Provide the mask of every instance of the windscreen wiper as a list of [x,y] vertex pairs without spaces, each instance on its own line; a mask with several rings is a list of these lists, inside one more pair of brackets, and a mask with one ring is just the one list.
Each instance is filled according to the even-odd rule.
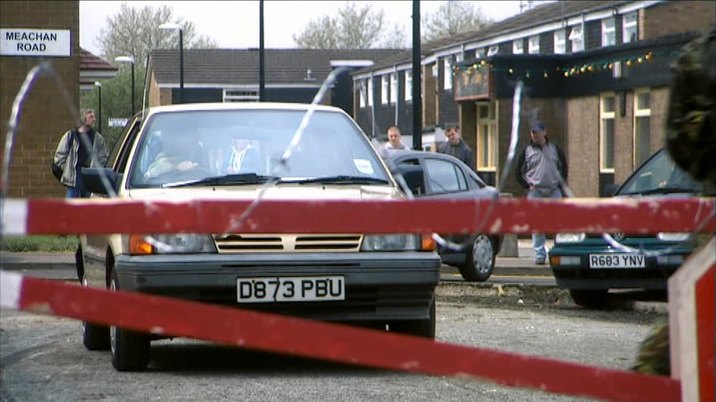
[[[291,183],[306,184],[313,184],[317,183],[322,184],[386,184],[390,183],[386,179],[362,176],[340,175],[330,176],[312,178],[297,180]],[[287,182],[286,180],[281,182]]]
[[277,178],[273,176],[258,175],[255,173],[245,173],[241,174],[232,174],[208,177],[200,179],[169,183],[162,185],[165,188],[179,187],[200,186],[229,185],[242,185],[263,184],[272,180],[277,180]]
[[641,191],[630,192],[621,194],[619,195],[639,195],[662,194],[686,193],[688,194],[695,194],[699,191],[693,188],[673,187],[663,187],[659,188],[654,188]]

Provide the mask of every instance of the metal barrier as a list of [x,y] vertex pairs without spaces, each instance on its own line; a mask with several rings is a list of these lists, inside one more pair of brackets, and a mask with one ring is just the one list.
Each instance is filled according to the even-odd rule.
[[[692,400],[692,393],[686,394],[683,380],[589,366],[550,359],[448,344],[404,336],[274,315],[145,295],[84,288],[76,285],[23,277],[13,273],[3,272],[0,276],[0,304],[4,307],[74,318],[104,324],[112,324],[141,331],[202,339],[231,345],[388,369],[435,375],[467,375],[507,385],[533,388],[558,393],[619,401]],[[241,231],[256,233],[307,232],[340,233],[348,231],[370,233],[419,232],[451,233],[475,230],[479,224],[484,232],[521,234],[536,231],[549,233],[577,231],[596,233],[615,231],[638,233],[698,231],[714,233],[716,226],[713,218],[716,206],[712,199],[625,200],[531,200],[515,199],[456,201],[436,200],[368,201],[360,202],[340,200],[313,202],[263,200],[242,224]],[[2,234],[221,232],[243,215],[250,202],[199,200],[186,203],[98,200],[29,200],[11,199],[4,204]],[[714,340],[713,335],[697,338],[698,359],[707,346],[700,343]],[[430,213],[437,210],[461,211],[452,217]],[[714,371],[712,361],[704,363],[705,378]],[[682,328],[676,328],[682,338],[690,335]],[[701,398],[714,390],[705,386]]]

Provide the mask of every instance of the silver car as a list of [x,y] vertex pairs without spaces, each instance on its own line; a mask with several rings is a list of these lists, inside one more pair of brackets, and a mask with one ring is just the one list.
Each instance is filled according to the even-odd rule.
[[[85,285],[125,290],[278,313],[333,322],[343,322],[431,338],[435,335],[435,288],[439,280],[440,257],[425,236],[403,232],[389,235],[300,233],[255,234],[242,232],[240,224],[226,222],[226,233],[143,234],[99,236],[82,236],[77,268],[79,280]],[[324,200],[328,199],[387,200],[403,197],[390,173],[359,127],[339,108],[317,106],[301,135],[296,134],[310,106],[297,104],[236,103],[179,105],[153,108],[127,125],[104,169],[83,169],[83,181],[96,198],[115,193],[121,199],[143,200],[254,199],[263,190],[264,199]],[[83,343],[90,351],[111,348],[113,366],[119,370],[141,370],[148,366],[151,335],[113,327],[107,327],[87,322],[83,326]]]

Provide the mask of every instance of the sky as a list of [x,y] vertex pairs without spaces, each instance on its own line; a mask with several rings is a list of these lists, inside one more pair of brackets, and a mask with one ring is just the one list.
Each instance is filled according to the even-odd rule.
[[[246,48],[259,46],[259,0],[244,0],[242,1],[125,1],[131,6],[140,8],[146,5],[168,5],[173,8],[174,14],[194,23],[197,34],[205,35],[215,40],[220,48]],[[264,0],[264,13],[265,47],[270,48],[291,48],[296,46],[292,36],[299,34],[311,20],[327,15],[334,15],[345,5],[347,1],[290,1]],[[80,1],[80,46],[94,54],[101,55],[97,39],[108,17],[115,15],[124,1]],[[374,10],[383,9],[387,20],[403,28],[409,41],[411,37],[412,0],[401,1],[355,1],[359,6],[363,3],[370,4]],[[485,13],[496,22],[519,13],[520,1],[478,1],[477,3]],[[444,1],[421,0],[421,15],[435,12]]]

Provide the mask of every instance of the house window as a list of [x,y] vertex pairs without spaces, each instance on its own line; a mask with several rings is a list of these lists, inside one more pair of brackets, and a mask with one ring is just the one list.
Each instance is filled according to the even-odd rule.
[[582,23],[580,25],[576,25],[571,27],[569,37],[569,41],[570,39],[572,52],[584,51],[583,27]]
[[444,69],[443,73],[443,88],[447,91],[452,89],[452,79],[453,81],[452,67],[449,56],[443,59],[443,65]]
[[498,54],[499,48],[497,45],[494,45],[489,47],[487,54],[488,57],[491,56]]
[[637,11],[623,15],[623,43],[627,43],[632,42],[637,40]]
[[529,47],[528,50],[529,54],[539,54],[540,50],[540,40],[539,35],[537,35],[529,37],[528,43]]
[[478,102],[476,106],[477,108],[477,169],[480,171],[495,171],[497,158],[497,135],[496,102]]
[[614,162],[615,120],[615,96],[612,92],[608,94],[603,94],[600,99],[600,172],[605,173],[614,173]]
[[523,39],[518,39],[513,41],[513,54],[521,54],[524,52],[523,45]]
[[633,162],[633,167],[636,168],[648,158],[651,153],[651,133],[650,126],[651,122],[650,115],[650,93],[648,89],[634,91],[634,130],[633,153],[634,157]]
[[395,104],[397,100],[398,92],[398,87],[397,76],[394,72],[390,76],[390,83],[391,83],[390,87],[389,100],[391,104]]
[[405,85],[404,98],[406,102],[408,102],[412,100],[412,71],[408,70],[406,70],[404,75],[405,79]]
[[259,95],[257,90],[235,89],[223,89],[223,102],[244,102],[259,101]]
[[386,74],[381,77],[381,104],[388,104],[389,100],[390,77],[390,76]]
[[485,50],[484,48],[482,49],[476,49],[475,52],[475,58],[480,59],[485,57]]
[[358,86],[359,106],[361,108],[365,108],[366,106],[366,93],[365,82],[361,81]]
[[554,32],[554,54],[564,54],[566,51],[566,35],[565,30],[561,29]]
[[602,47],[608,46],[612,46],[616,44],[616,39],[615,18],[610,18],[602,20]]
[[373,79],[372,77],[367,79],[367,106],[372,108],[373,104],[373,98],[374,94],[373,89]]

